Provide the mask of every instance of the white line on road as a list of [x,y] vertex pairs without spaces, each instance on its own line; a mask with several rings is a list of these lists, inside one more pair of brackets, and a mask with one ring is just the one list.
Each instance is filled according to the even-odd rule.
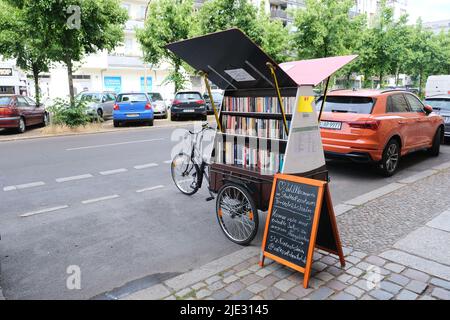
[[26,213],[19,216],[21,217],[28,217],[40,214],[52,212],[59,210],[68,208],[70,206],[66,205],[63,205],[65,206],[61,206],[50,208],[44,209],[37,211]]
[[159,139],[153,139],[141,140],[122,142],[118,143],[104,144],[100,145],[96,145],[81,147],[71,148],[65,150],[67,151],[81,150],[88,149],[101,148],[106,147],[123,145],[130,144],[140,143],[149,142],[165,140],[162,138]]
[[59,183],[71,181],[84,179],[91,178],[94,176],[90,174],[82,174],[84,175],[70,176],[72,177],[57,178],[56,181],[57,182]]
[[141,189],[136,191],[137,193],[141,193],[155,190],[160,189],[165,187],[163,185],[159,185],[159,186],[152,187]]
[[110,175],[126,172],[129,170],[125,168],[122,168],[120,169],[105,171],[100,172],[101,175]]
[[39,181],[41,182],[35,182],[24,184],[11,186],[7,186],[3,188],[3,191],[9,191],[25,189],[30,188],[41,186],[45,185],[45,182]]
[[148,163],[150,164],[146,164],[134,166],[135,169],[139,170],[153,167],[157,167],[159,165],[155,163]]
[[168,161],[164,161],[164,163],[169,164],[171,164],[173,160],[166,160]]
[[107,196],[94,199],[93,199],[82,201],[82,204],[88,204],[103,201],[114,199],[119,197],[119,195],[110,195],[112,196]]

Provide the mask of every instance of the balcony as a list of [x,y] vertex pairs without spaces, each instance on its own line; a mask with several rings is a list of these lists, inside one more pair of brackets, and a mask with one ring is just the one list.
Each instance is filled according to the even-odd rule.
[[125,31],[135,31],[136,28],[144,28],[144,21],[134,20],[128,20],[125,25]]
[[125,68],[143,68],[144,64],[142,58],[137,56],[123,55],[117,54],[115,55],[108,55],[108,67]]

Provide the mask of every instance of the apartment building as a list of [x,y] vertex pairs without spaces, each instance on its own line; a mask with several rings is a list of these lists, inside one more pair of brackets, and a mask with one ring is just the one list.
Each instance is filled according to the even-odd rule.
[[450,19],[446,19],[448,20],[443,20],[428,22],[423,23],[423,26],[428,29],[435,33],[435,34],[439,34],[441,32],[449,32],[450,30]]

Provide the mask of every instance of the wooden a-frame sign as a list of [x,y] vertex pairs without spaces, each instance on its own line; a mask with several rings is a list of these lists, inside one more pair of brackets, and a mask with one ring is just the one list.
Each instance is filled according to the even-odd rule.
[[304,274],[303,286],[307,289],[310,278],[314,249],[317,248],[339,256],[341,266],[345,267],[345,262],[328,185],[327,182],[283,174],[275,174],[262,247],[260,266],[263,267],[265,257],[269,258]]

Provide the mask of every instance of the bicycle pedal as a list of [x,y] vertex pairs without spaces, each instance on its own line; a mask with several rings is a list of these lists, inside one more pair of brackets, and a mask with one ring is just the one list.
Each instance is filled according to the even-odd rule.
[[211,197],[206,198],[207,203],[208,202],[214,200],[215,198],[211,196]]

